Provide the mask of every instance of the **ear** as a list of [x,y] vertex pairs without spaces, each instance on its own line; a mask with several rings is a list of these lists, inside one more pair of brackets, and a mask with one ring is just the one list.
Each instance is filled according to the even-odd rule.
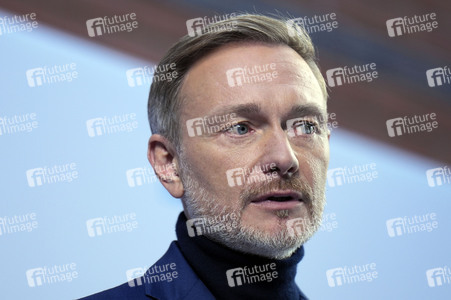
[[184,192],[184,188],[179,176],[179,165],[174,145],[167,139],[161,135],[157,134],[153,134],[149,139],[147,156],[149,161],[156,173],[161,183],[174,198],[181,198]]

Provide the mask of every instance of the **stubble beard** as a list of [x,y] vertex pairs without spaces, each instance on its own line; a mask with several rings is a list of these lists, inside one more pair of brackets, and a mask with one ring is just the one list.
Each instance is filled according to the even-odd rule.
[[[244,185],[240,195],[239,206],[235,208],[231,206],[222,206],[220,201],[200,184],[196,176],[181,154],[180,159],[181,169],[179,173],[185,190],[182,200],[186,208],[187,218],[205,218],[222,220],[230,224],[222,224],[227,230],[212,231],[204,234],[208,238],[229,248],[239,251],[273,259],[282,259],[290,257],[298,248],[311,238],[321,225],[322,214],[325,204],[325,180],[318,178],[314,179],[315,186],[322,187],[315,192],[298,178],[293,177],[289,179],[275,179],[270,182],[262,182],[257,185]],[[309,215],[302,220],[301,224],[297,223],[296,228],[288,228],[287,222],[291,219],[289,210],[279,210],[275,212],[278,222],[276,232],[269,233],[252,226],[242,224],[242,213],[246,205],[257,196],[271,191],[289,189],[301,192]],[[235,216],[236,223],[226,218],[230,216]]]

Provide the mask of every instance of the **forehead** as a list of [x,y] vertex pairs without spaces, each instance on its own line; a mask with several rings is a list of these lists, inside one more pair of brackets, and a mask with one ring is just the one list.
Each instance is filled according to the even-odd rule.
[[261,108],[274,112],[280,111],[289,106],[309,104],[324,110],[326,109],[326,102],[323,97],[321,89],[318,82],[310,68],[303,58],[291,48],[285,45],[247,44],[231,44],[222,47],[206,56],[194,64],[185,76],[180,95],[183,100],[182,113],[192,117],[200,113],[207,113],[222,106],[247,103],[251,102],[260,104]]

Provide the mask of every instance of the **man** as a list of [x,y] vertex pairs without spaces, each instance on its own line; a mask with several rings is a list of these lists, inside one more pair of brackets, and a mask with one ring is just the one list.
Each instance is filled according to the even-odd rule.
[[178,76],[172,80],[154,80],[151,87],[148,109],[150,126],[153,134],[149,139],[148,158],[163,185],[173,197],[181,198],[184,209],[176,224],[177,241],[172,242],[167,253],[138,280],[139,284],[124,284],[85,299],[205,299],[307,299],[295,283],[296,268],[304,253],[303,245],[319,227],[325,202],[325,185],[329,156],[329,131],[325,125],[327,116],[327,94],[324,80],[315,62],[315,53],[310,38],[299,27],[289,28],[285,22],[268,17],[255,15],[240,15],[206,27],[194,36],[186,36],[170,49],[159,65],[164,71],[168,65],[175,64]]

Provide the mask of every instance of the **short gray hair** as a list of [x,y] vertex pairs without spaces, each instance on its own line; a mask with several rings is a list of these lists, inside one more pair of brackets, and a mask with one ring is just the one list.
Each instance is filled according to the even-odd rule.
[[[255,14],[243,14],[208,25],[203,34],[194,37],[187,35],[183,37],[175,44],[169,50],[160,62],[156,70],[162,69],[171,64],[176,67],[177,77],[170,81],[164,80],[153,80],[150,91],[148,102],[148,118],[152,133],[164,136],[178,148],[180,141],[180,115],[181,101],[179,93],[185,76],[191,67],[203,57],[222,46],[227,44],[240,42],[247,43],[251,42],[275,45],[287,45],[298,53],[310,67],[322,90],[325,100],[327,100],[327,88],[323,77],[316,62],[315,49],[308,34],[300,27],[296,25],[296,35],[288,28],[286,20]],[[217,28],[229,28],[226,30],[207,30],[213,26]],[[233,26],[229,25],[233,22]]]

